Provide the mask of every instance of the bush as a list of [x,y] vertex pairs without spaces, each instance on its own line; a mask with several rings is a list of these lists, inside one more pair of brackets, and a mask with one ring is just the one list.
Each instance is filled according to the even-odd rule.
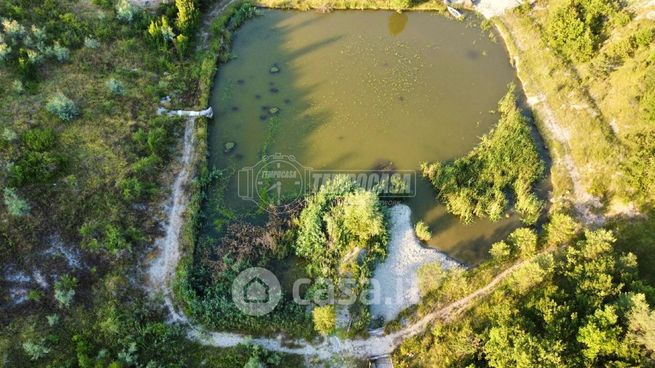
[[422,221],[420,221],[416,223],[415,228],[415,232],[417,237],[421,240],[426,242],[430,240],[432,236],[431,232],[427,224],[426,224]]
[[501,262],[507,259],[511,256],[511,247],[504,241],[493,243],[489,252],[495,262],[496,261]]
[[500,120],[491,132],[482,137],[480,144],[466,156],[449,163],[422,164],[423,175],[429,179],[438,192],[438,198],[445,202],[448,211],[460,217],[464,223],[470,223],[477,217],[486,217],[493,221],[498,221],[507,210],[509,192],[514,191],[516,199],[516,209],[525,223],[531,224],[537,221],[541,208],[541,201],[532,193],[532,189],[543,173],[544,167],[532,138],[529,122],[521,113],[517,105],[514,86],[510,86],[510,90],[499,104]]
[[22,344],[23,349],[28,356],[32,361],[38,360],[45,357],[50,353],[51,349],[47,347],[44,339],[40,340],[42,341],[36,342],[29,340]]
[[527,228],[520,228],[515,230],[508,236],[508,240],[518,252],[520,257],[526,259],[532,256],[536,253],[537,245],[537,237],[536,233],[532,230]]
[[118,0],[116,4],[116,15],[119,20],[128,23],[132,22],[135,17],[136,11],[135,7],[127,0]]
[[567,0],[547,20],[545,32],[546,41],[552,47],[570,59],[577,61],[587,61],[591,59],[607,36],[609,26],[613,22],[622,23],[629,19],[627,13],[620,11],[623,5],[617,0],[591,1]]
[[63,275],[55,284],[55,298],[58,303],[60,307],[66,307],[66,308],[70,306],[76,293],[75,289],[77,285],[77,279],[69,275]]
[[[308,199],[306,206],[300,215],[298,237],[296,244],[296,254],[308,260],[307,271],[310,275],[329,279],[338,285],[342,274],[347,270],[351,272],[350,278],[361,281],[368,278],[374,264],[386,256],[386,245],[388,237],[385,220],[380,203],[376,194],[362,189],[355,182],[344,176],[338,176],[321,187],[317,193]],[[364,256],[357,259],[361,251]]]
[[78,115],[78,111],[76,106],[74,102],[63,94],[59,93],[50,99],[47,104],[46,108],[49,112],[58,116],[62,120],[68,122],[73,120]]
[[67,48],[62,46],[57,42],[56,41],[53,47],[52,52],[52,53],[59,62],[62,62],[68,60],[70,56],[70,50]]
[[4,202],[9,214],[12,216],[20,217],[28,214],[30,210],[29,204],[24,200],[18,197],[15,191],[15,189],[6,187],[4,190]]
[[87,48],[92,49],[96,49],[100,47],[100,45],[99,41],[91,37],[87,36],[84,40],[84,46]]
[[106,82],[106,86],[109,91],[113,94],[118,96],[122,96],[125,95],[125,88],[122,82],[114,78],[111,78]]
[[315,307],[312,311],[312,315],[315,329],[320,333],[325,335],[330,334],[334,332],[336,327],[336,311],[334,306],[329,305]]

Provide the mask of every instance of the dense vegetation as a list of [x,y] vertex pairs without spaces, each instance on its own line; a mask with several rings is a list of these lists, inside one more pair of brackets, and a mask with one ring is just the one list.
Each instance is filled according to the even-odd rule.
[[608,31],[615,25],[620,25],[630,19],[629,15],[623,11],[621,1],[615,0],[593,1],[568,0],[556,2],[560,4],[550,5],[555,9],[546,24],[545,36],[551,46],[567,57],[577,61],[586,61],[592,58],[609,35]]
[[[366,291],[376,263],[385,259],[388,239],[388,231],[384,213],[376,193],[362,189],[352,180],[344,176],[337,176],[331,181],[322,186],[319,191],[309,198],[298,220],[299,229],[295,249],[296,254],[307,260],[307,274],[315,279],[307,294],[309,299],[323,301],[319,304],[334,304],[348,295],[342,295],[347,288],[349,295],[359,296]],[[371,318],[366,306],[361,304],[361,299],[357,299],[358,303],[349,307],[354,322],[353,331],[358,333],[366,330]],[[334,306],[324,306],[313,315],[317,330],[323,332],[333,331],[336,326],[332,325],[330,329],[325,322],[326,318],[317,318],[317,313],[325,315],[334,312]],[[336,289],[335,299],[326,301],[323,295],[329,286]],[[336,323],[335,318],[329,320]]]
[[[189,342],[183,329],[166,324],[164,311],[152,307],[141,286],[140,259],[159,234],[157,208],[166,195],[167,171],[184,125],[181,119],[157,116],[155,112],[163,96],[172,97],[167,107],[188,108],[197,104],[199,78],[203,65],[190,57],[202,4],[189,0],[180,0],[149,14],[123,0],[89,2],[8,0],[0,2],[0,106],[4,112],[0,117],[1,194],[0,221],[0,260],[2,264],[0,336],[0,366],[30,366],[197,366],[201,363],[221,367],[279,365],[283,357],[246,346],[223,350],[203,348]],[[147,30],[165,18],[176,38],[160,41]],[[294,358],[285,357],[285,365],[296,366],[301,364]]]
[[[401,367],[431,366],[466,366],[470,364],[497,367],[572,366],[643,366],[651,364],[653,351],[652,332],[655,325],[655,318],[649,307],[655,298],[654,290],[639,280],[635,255],[614,251],[614,234],[605,230],[587,231],[577,235],[570,219],[558,215],[559,219],[550,223],[538,246],[554,249],[535,257],[521,255],[527,262],[487,299],[455,322],[445,325],[437,324],[423,336],[405,342],[396,354],[396,360]],[[430,287],[427,291],[438,298],[428,298],[431,304],[457,297],[472,283],[460,272],[453,274],[429,270],[422,273],[423,285]],[[516,238],[512,242],[520,247],[531,248],[537,245],[536,237]],[[505,255],[504,263],[511,262],[519,253],[512,252]],[[568,248],[560,249],[558,244],[570,244]],[[495,258],[492,263],[502,262]]]
[[[458,159],[451,163],[422,164],[423,173],[432,183],[437,190],[439,199],[445,202],[448,211],[460,217],[463,222],[470,223],[477,217],[485,217],[496,222],[505,214],[511,199],[515,200],[514,207],[526,224],[533,224],[537,221],[543,204],[532,192],[536,183],[543,173],[543,165],[532,137],[529,122],[517,107],[514,86],[509,91],[499,104],[500,119],[492,131],[481,138],[480,144],[465,157]],[[508,195],[514,193],[513,199]]]
[[[0,260],[2,264],[0,358],[3,366],[210,366],[225,367],[302,366],[302,358],[269,353],[249,345],[228,349],[201,348],[187,340],[183,328],[165,323],[166,312],[152,305],[139,285],[143,255],[159,234],[156,211],[165,197],[171,163],[184,121],[154,114],[163,96],[172,97],[166,107],[205,107],[217,60],[227,61],[232,31],[257,12],[250,3],[236,3],[214,21],[207,44],[196,38],[201,13],[212,1],[179,0],[148,13],[123,0],[51,1],[3,0],[0,4],[0,109],[0,163]],[[655,240],[652,218],[609,223],[616,233],[601,229],[584,231],[570,216],[554,213],[542,233],[523,227],[491,247],[492,260],[473,270],[447,272],[433,264],[420,270],[423,303],[386,327],[390,330],[474,290],[514,263],[525,262],[491,296],[451,323],[434,325],[428,332],[404,343],[394,356],[398,366],[653,366],[655,318],[650,307],[655,301],[652,248]],[[655,28],[639,11],[615,0],[542,0],[502,19],[522,36],[521,68],[537,80],[529,78],[555,107],[552,116],[564,123],[570,142],[562,145],[546,133],[551,153],[561,162],[566,152],[580,168],[580,183],[607,205],[617,198],[635,203],[647,215],[655,197],[655,73],[653,45]],[[307,274],[319,280],[306,294],[320,294],[321,279],[339,283],[347,277],[355,278],[358,292],[365,292],[374,264],[384,258],[388,238],[383,210],[377,196],[341,178],[309,198],[303,208],[286,216],[273,212],[265,225],[250,225],[226,211],[216,218],[202,219],[195,210],[203,203],[220,203],[199,191],[209,180],[224,180],[227,173],[208,173],[205,166],[193,187],[194,197],[186,243],[193,259],[180,267],[177,295],[193,317],[210,327],[265,334],[283,331],[296,336],[313,336],[309,323],[320,333],[340,332],[337,307],[331,304],[315,305],[311,313],[290,302],[289,294],[274,313],[259,319],[242,316],[228,300],[230,282],[239,271],[254,265],[289,265],[296,253]],[[426,165],[425,170],[451,211],[467,222],[477,217],[500,218],[512,203],[528,225],[535,222],[543,205],[531,192],[543,170],[525,117],[518,111],[512,91],[500,103],[501,120],[472,153],[452,163]],[[443,9],[442,1],[269,1],[269,5],[323,8],[400,8]],[[554,201],[556,209],[569,209],[565,199],[573,188],[560,166],[554,166]],[[350,311],[354,322],[348,334],[363,332],[369,325],[368,309],[357,303]],[[206,221],[219,230],[220,237],[196,237],[198,224]],[[429,238],[428,227],[416,225],[417,236]],[[198,120],[198,138],[202,142],[206,121]]]

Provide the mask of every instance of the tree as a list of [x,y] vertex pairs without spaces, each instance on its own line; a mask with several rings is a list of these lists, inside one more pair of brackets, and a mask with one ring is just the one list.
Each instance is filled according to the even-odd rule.
[[572,241],[579,228],[579,226],[575,220],[569,216],[561,213],[557,213],[551,216],[550,221],[545,227],[545,241],[547,245],[556,246],[567,244]]
[[619,337],[621,333],[621,328],[617,325],[618,319],[615,307],[611,305],[607,305],[602,309],[596,310],[589,320],[579,331],[577,339],[579,342],[586,346],[582,351],[583,354],[591,366],[595,363],[600,356],[609,356],[615,353],[621,344]]
[[489,252],[493,259],[498,262],[501,262],[509,258],[511,254],[511,247],[504,241],[493,243]]
[[643,349],[652,359],[655,352],[655,312],[651,311],[646,301],[645,295],[640,293],[631,296],[630,301],[632,305],[628,315],[628,329],[627,340],[638,346],[640,350]]
[[335,331],[336,325],[336,311],[334,305],[326,305],[324,306],[319,306],[315,307],[312,311],[312,315],[315,329],[320,333],[325,334],[329,334]]
[[372,272],[372,268],[376,261],[383,259],[386,255],[386,246],[388,235],[385,218],[376,193],[363,190],[352,180],[344,176],[337,176],[319,189],[317,193],[309,198],[305,207],[300,215],[298,237],[295,246],[296,254],[308,260],[307,271],[312,276],[327,278],[332,281],[334,285],[338,285],[342,274],[348,272],[352,278],[363,284],[364,279]]
[[532,256],[536,253],[537,243],[537,237],[536,233],[532,230],[528,228],[519,228],[514,231],[508,236],[508,240],[514,247],[518,252],[519,256],[526,259]]

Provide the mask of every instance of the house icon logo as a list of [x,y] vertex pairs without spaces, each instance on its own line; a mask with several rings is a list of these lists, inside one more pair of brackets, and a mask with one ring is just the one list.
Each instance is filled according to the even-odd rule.
[[258,267],[254,267],[245,270],[236,277],[232,285],[232,295],[233,301],[239,310],[245,314],[253,316],[262,316],[272,311],[277,305],[281,298],[281,287],[279,281],[274,274],[266,269]]

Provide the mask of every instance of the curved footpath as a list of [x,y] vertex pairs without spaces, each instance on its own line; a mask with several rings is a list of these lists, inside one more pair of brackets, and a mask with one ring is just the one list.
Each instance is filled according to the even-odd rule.
[[[318,344],[313,344],[304,340],[284,341],[280,338],[259,338],[235,333],[206,331],[201,327],[192,324],[186,316],[175,308],[171,287],[180,258],[179,239],[184,219],[184,215],[189,199],[185,189],[192,178],[194,149],[195,145],[195,118],[198,114],[186,112],[178,115],[189,116],[185,125],[185,129],[180,171],[176,177],[173,186],[164,237],[156,242],[158,253],[148,269],[149,289],[153,294],[161,294],[170,313],[169,322],[186,324],[189,328],[188,337],[201,344],[218,347],[231,347],[241,344],[255,344],[271,351],[317,357],[327,359],[335,355],[348,355],[359,358],[369,358],[387,355],[393,352],[403,341],[424,331],[437,320],[449,321],[471,306],[478,298],[488,295],[503,280],[525,262],[518,263],[499,274],[488,284],[472,293],[466,297],[445,306],[426,315],[416,322],[388,335],[374,336],[365,339],[341,340],[336,337],[331,337]],[[402,242],[407,240],[407,226],[411,229],[408,208],[404,206],[396,206],[392,211],[392,242],[394,237]],[[476,9],[484,16],[488,18],[502,14],[506,10],[520,5],[519,0],[479,0],[476,4]],[[235,0],[225,0],[217,3],[210,13],[213,19]],[[440,260],[448,267],[452,267],[453,263],[442,256],[427,255],[434,260]],[[207,35],[203,34],[203,43],[206,43]],[[455,0],[454,4],[463,1]],[[207,110],[202,114],[206,114],[211,110]]]
[[[523,263],[518,263],[498,275],[487,285],[464,298],[431,312],[414,323],[394,333],[381,336],[372,336],[366,339],[344,340],[332,337],[319,344],[313,344],[304,340],[284,341],[280,338],[259,338],[235,333],[206,331],[201,327],[192,324],[186,316],[175,308],[171,288],[175,275],[176,268],[180,259],[179,239],[188,200],[185,189],[192,178],[192,169],[195,141],[195,118],[189,118],[185,124],[184,145],[181,160],[181,169],[174,182],[171,197],[171,204],[168,210],[169,216],[164,237],[156,242],[158,253],[148,269],[149,289],[153,294],[161,294],[170,313],[169,322],[189,325],[189,338],[202,344],[218,347],[230,347],[246,343],[258,345],[268,350],[272,351],[318,357],[324,360],[334,355],[348,355],[359,358],[367,358],[386,355],[394,351],[402,341],[422,332],[436,320],[448,321],[469,307],[477,299],[490,293],[497,285]],[[404,232],[397,234],[392,233],[392,238],[405,239],[407,225],[411,229],[408,208],[403,204],[392,209],[392,230],[401,228]]]

